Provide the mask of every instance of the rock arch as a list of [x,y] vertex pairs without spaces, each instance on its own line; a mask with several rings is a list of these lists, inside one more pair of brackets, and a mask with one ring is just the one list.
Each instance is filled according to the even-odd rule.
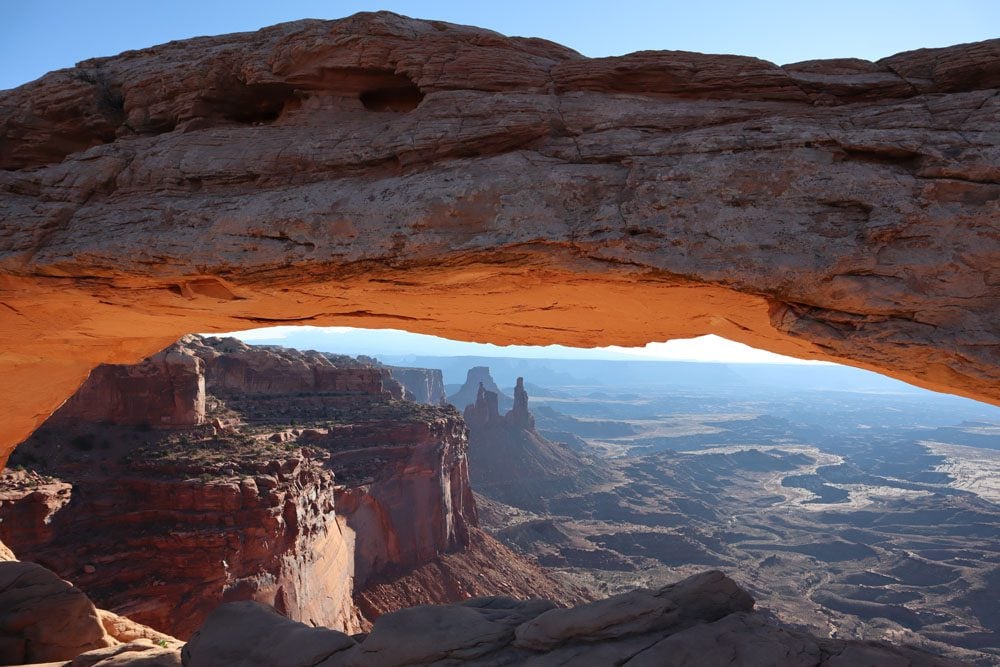
[[480,29],[377,13],[330,21],[299,21],[249,33],[194,39],[81,63],[0,95],[0,367],[6,382],[0,414],[0,460],[74,390],[96,363],[137,361],[186,333],[294,323],[388,327],[498,343],[633,344],[712,333],[784,354],[846,362],[926,386],[1000,404],[1000,40],[900,54],[877,62],[844,59],[779,66],[753,58],[659,51],[593,60],[544,40],[506,37]]

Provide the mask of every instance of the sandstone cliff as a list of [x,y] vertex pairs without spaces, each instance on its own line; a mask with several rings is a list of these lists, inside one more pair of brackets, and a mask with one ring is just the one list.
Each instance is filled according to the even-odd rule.
[[[273,605],[292,617],[353,631],[360,627],[351,607],[354,536],[334,511],[333,476],[302,452],[259,451],[241,458],[234,451],[218,462],[186,456],[163,456],[162,442],[143,447],[126,440],[132,457],[128,462],[68,462],[51,468],[72,484],[72,497],[32,530],[24,530],[25,521],[12,522],[49,490],[42,486],[26,496],[5,489],[0,492],[0,535],[25,559],[36,561],[74,582],[101,606],[178,637],[186,638],[222,600],[254,599]],[[55,441],[60,431],[43,431],[43,435]],[[119,431],[106,437],[126,439],[128,434]],[[222,440],[199,445],[220,448]],[[45,452],[44,444],[29,448]],[[108,452],[122,451],[113,445]]]
[[216,396],[224,397],[230,394],[255,396],[307,393],[361,394],[381,399],[402,398],[402,387],[388,372],[345,356],[273,346],[250,346],[235,338],[225,338],[188,336],[182,340],[183,346],[206,363],[206,389]]
[[[4,473],[0,480],[0,536],[24,558],[38,561],[77,584],[102,606],[179,637],[187,637],[221,601],[248,599],[266,602],[293,619],[355,632],[369,626],[353,601],[364,599],[364,610],[376,616],[404,600],[414,603],[446,602],[489,592],[492,586],[511,595],[529,596],[539,589],[567,603],[586,599],[583,593],[547,580],[543,572],[512,553],[506,570],[493,570],[502,581],[486,579],[477,565],[486,559],[468,476],[466,427],[454,409],[397,400],[402,391],[385,369],[336,355],[246,345],[236,340],[188,336],[157,357],[182,356],[193,361],[203,388],[204,425],[156,431],[137,418],[149,416],[147,403],[135,415],[103,400],[137,384],[136,368],[99,368],[100,383],[87,383],[73,399],[74,410],[61,412],[18,449],[16,461],[32,470]],[[167,374],[145,374],[140,395],[158,395],[162,386],[173,387]],[[453,573],[453,580],[415,588],[407,582],[426,581],[430,571]]]
[[182,427],[203,424],[205,416],[205,375],[203,362],[188,349],[172,346],[135,365],[106,365],[95,368],[79,391],[68,399],[53,417],[58,420],[100,422],[157,427]]

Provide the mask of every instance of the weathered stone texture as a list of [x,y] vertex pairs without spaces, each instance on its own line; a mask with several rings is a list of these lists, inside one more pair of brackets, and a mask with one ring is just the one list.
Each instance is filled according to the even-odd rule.
[[457,605],[413,607],[380,617],[368,635],[357,642],[346,635],[293,623],[254,603],[227,604],[215,611],[183,650],[185,667],[245,666],[267,664],[285,667],[309,667],[502,666],[554,667],[558,665],[650,667],[661,665],[739,667],[783,666],[808,667],[839,667],[849,665],[869,665],[909,667],[960,667],[960,663],[912,650],[882,644],[823,639],[773,625],[753,613],[753,598],[720,572],[706,572],[655,590],[640,590],[568,609],[558,609],[544,600],[518,601],[502,597],[476,598]]
[[0,414],[5,452],[56,408],[98,362],[135,362],[190,331],[222,331],[276,323],[389,327],[497,343],[632,344],[711,333],[790,355],[845,361],[931,387],[1000,403],[1000,236],[1000,40],[911,52],[876,61],[817,61],[781,67],[753,58],[664,51],[592,60],[544,40],[509,38],[479,29],[376,13],[334,21],[300,21],[249,33],[194,39],[84,62],[3,94],[0,104],[0,361],[10,387]]

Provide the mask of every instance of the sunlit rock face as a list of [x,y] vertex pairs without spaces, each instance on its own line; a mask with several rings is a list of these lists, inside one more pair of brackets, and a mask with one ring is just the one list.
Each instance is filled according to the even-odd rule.
[[[187,637],[222,600],[252,599],[271,604],[290,617],[354,632],[364,626],[352,603],[357,569],[364,579],[388,564],[412,566],[464,545],[466,513],[476,517],[464,464],[465,432],[460,423],[451,425],[452,440],[430,420],[415,420],[402,409],[395,420],[372,421],[367,412],[390,405],[403,390],[387,371],[341,356],[270,347],[250,347],[236,339],[188,337],[135,366],[101,366],[22,452],[31,471],[7,472],[0,480],[0,533],[26,558],[39,561],[81,586],[102,605],[179,637]],[[318,420],[322,416],[342,424],[337,445],[356,450],[350,463],[334,462],[314,428],[301,444],[286,424]],[[174,416],[184,390],[198,388],[200,411],[186,426]],[[355,504],[371,495],[383,516],[395,516],[395,521],[369,522],[353,518]],[[356,544],[394,544],[397,558],[377,560],[364,551],[356,558]],[[367,485],[355,490],[347,478],[360,467],[368,469]],[[430,485],[424,494],[414,492],[425,480]],[[415,456],[420,444],[431,456]],[[460,501],[454,510],[451,488]]]
[[0,363],[8,385],[0,419],[4,455],[64,401],[99,362],[133,363],[191,331],[229,331],[272,323],[392,327],[495,343],[634,344],[712,333],[781,353],[846,361],[920,384],[999,402],[997,252],[1000,41],[910,52],[877,61],[818,61],[782,66],[747,57],[657,51],[593,60],[545,40],[506,37],[486,30],[376,13],[332,21],[305,20],[241,34],[193,39],[89,61],[2,94],[0,98]]
[[101,422],[154,428],[196,426],[205,422],[205,372],[203,362],[187,348],[171,347],[133,366],[107,365],[95,369],[78,392],[68,399],[55,416],[56,420]]
[[[232,456],[223,470],[205,460],[176,461],[160,460],[146,452],[126,465],[118,460],[68,463],[52,469],[73,483],[43,484],[21,491],[9,488],[10,480],[0,477],[0,532],[22,559],[37,561],[78,585],[101,606],[178,637],[186,638],[221,601],[251,599],[274,605],[293,618],[319,622],[351,632],[361,627],[353,611],[354,534],[335,512],[333,475],[302,454],[271,451],[245,461]],[[55,506],[47,516],[34,508]],[[73,493],[50,497],[67,486]],[[48,436],[57,440],[59,431],[50,431]],[[125,437],[121,431],[105,437]]]

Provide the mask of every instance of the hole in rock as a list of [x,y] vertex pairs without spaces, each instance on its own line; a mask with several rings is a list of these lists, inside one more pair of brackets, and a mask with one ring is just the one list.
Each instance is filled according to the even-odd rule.
[[359,100],[365,109],[372,111],[408,112],[416,108],[423,100],[424,94],[416,83],[409,76],[389,69],[350,67],[321,68],[307,76],[294,78],[295,86],[307,97],[326,97]]
[[379,111],[406,112],[415,109],[423,99],[424,95],[416,85],[408,82],[404,85],[367,90],[361,93],[360,99],[365,108],[372,111]]
[[218,115],[228,120],[246,124],[261,123],[271,123],[280,117],[286,106],[297,102],[294,88],[284,84],[253,84],[249,85],[237,82],[212,98],[208,103],[211,107],[205,115]]
[[219,601],[250,598],[274,603],[287,616],[362,634],[378,616],[398,607],[494,594],[552,598],[566,604],[665,583],[705,569],[721,569],[755,594],[759,605],[812,630],[888,637],[896,626],[936,641],[948,655],[981,650],[982,628],[1000,631],[990,595],[1000,554],[1000,408],[924,390],[857,368],[785,358],[713,336],[634,348],[503,347],[466,343],[399,331],[304,327],[276,327],[220,336],[190,336],[138,365],[98,367],[76,395],[14,452],[0,485],[0,538],[22,558],[42,562],[89,593],[101,607],[132,612],[135,620],[186,639]]

